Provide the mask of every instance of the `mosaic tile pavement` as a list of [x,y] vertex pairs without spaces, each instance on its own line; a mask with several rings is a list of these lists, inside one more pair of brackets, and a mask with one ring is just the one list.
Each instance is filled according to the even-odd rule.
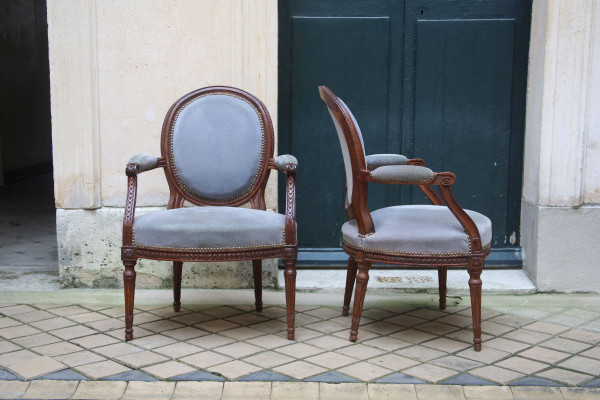
[[350,317],[342,317],[339,307],[297,306],[295,342],[285,339],[285,308],[271,305],[258,313],[250,306],[185,306],[177,313],[165,306],[136,306],[134,340],[128,343],[123,340],[123,308],[91,305],[33,305],[1,304],[0,311],[0,380],[26,381],[47,380],[80,381],[146,381],[283,382],[294,381],[336,383],[379,383],[499,386],[567,386],[600,387],[600,312],[586,308],[569,307],[519,308],[485,308],[483,312],[483,351],[474,353],[471,346],[470,307],[449,307],[444,311],[434,308],[405,305],[390,307],[365,308],[357,343],[348,342]]

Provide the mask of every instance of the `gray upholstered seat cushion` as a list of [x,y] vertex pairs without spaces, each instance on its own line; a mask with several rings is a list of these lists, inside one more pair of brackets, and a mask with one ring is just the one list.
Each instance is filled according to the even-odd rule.
[[389,165],[404,165],[407,161],[407,157],[397,154],[375,154],[366,156],[367,169],[373,170],[379,167]]
[[431,181],[434,175],[433,171],[426,167],[410,165],[391,165],[379,167],[369,173],[370,177],[375,181],[385,183],[425,183]]
[[[458,255],[469,254],[470,248],[468,237],[463,228],[448,208],[444,206],[424,205],[408,205],[383,208],[371,213],[375,228],[374,234],[359,236],[356,220],[347,221],[342,227],[342,233],[344,242],[353,247],[362,249],[395,254],[426,255]],[[492,233],[491,221],[485,216],[474,211],[465,210],[476,224],[479,230],[483,247],[490,246]]]
[[155,168],[158,164],[158,158],[152,155],[148,154],[139,154],[134,156],[129,160],[128,164],[137,164],[139,168],[139,173]]
[[134,223],[134,245],[145,247],[207,250],[214,249],[245,249],[259,247],[279,247],[283,245],[285,216],[277,213],[246,208],[205,206],[203,207],[186,207],[177,209],[167,210],[136,216]]

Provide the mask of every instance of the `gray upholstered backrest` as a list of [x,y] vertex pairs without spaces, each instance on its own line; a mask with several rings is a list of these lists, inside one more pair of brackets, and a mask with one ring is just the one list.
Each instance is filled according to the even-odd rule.
[[[350,149],[340,124],[332,110],[328,106],[328,110],[336,128],[342,151],[346,175],[346,185],[347,189],[346,196],[346,208],[352,203],[353,185],[353,180],[352,167],[350,157],[350,152],[354,149]],[[363,160],[366,164],[365,158],[364,143],[358,123],[347,105],[338,97],[341,107],[352,120],[357,135],[360,140],[361,145],[361,149],[360,153],[362,153]]]
[[255,106],[245,99],[232,93],[214,92],[200,95],[187,102],[180,108],[171,125],[169,132],[169,151],[170,165],[177,181],[188,195],[208,201],[228,202],[241,198],[255,187],[259,178],[265,155],[265,145],[264,122]]

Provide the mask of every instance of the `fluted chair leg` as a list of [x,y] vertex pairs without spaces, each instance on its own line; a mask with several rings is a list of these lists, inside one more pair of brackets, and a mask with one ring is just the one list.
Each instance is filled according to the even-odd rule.
[[295,300],[296,278],[295,259],[289,260],[284,260],[285,269],[284,271],[286,298],[287,324],[287,336],[289,340],[293,340],[295,333]]
[[125,269],[123,273],[124,285],[125,309],[125,340],[128,341],[133,339],[133,314],[135,290],[136,273],[134,267],[137,261],[124,261]]
[[173,291],[174,297],[173,308],[175,312],[179,312],[181,303],[180,301],[181,297],[182,270],[183,262],[179,261],[173,261]]
[[358,330],[366,293],[369,276],[368,272],[370,267],[370,263],[364,262],[358,262],[358,272],[356,276],[356,287],[354,299],[352,322],[349,341],[354,342],[357,340]]
[[480,277],[483,267],[483,258],[472,258],[468,267],[468,271],[470,276],[469,283],[471,303],[472,313],[474,339],[473,340],[475,351],[480,351],[482,347],[481,330],[481,309],[482,287],[482,282]]
[[439,290],[439,307],[442,311],[446,308],[446,304],[447,282],[447,267],[438,267]]
[[257,311],[261,312],[263,307],[262,296],[262,260],[252,260],[253,268],[254,291],[255,293],[255,306]]
[[352,296],[352,292],[354,288],[354,284],[356,279],[357,269],[357,262],[353,257],[349,257],[348,260],[347,276],[345,289],[344,300],[343,308],[342,313],[343,316],[348,316],[349,312],[349,307],[351,300]]

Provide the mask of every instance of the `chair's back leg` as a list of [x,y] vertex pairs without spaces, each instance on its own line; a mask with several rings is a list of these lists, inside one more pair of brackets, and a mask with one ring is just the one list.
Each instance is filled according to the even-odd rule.
[[439,307],[442,311],[446,308],[446,304],[447,282],[447,267],[438,267],[439,290]]
[[356,288],[354,298],[353,313],[350,334],[350,341],[354,342],[357,340],[358,330],[366,293],[368,280],[369,280],[369,271],[371,264],[363,261],[358,261],[358,272],[356,278]]
[[348,316],[349,312],[349,307],[352,296],[352,292],[353,290],[356,277],[357,269],[357,265],[356,261],[353,257],[349,257],[348,260],[347,275],[342,313],[343,316]]
[[134,269],[137,260],[128,260],[123,262],[125,267],[123,274],[124,284],[125,310],[125,340],[128,341],[133,339],[133,314],[135,290],[136,273]]
[[481,306],[482,284],[480,277],[484,263],[484,257],[472,257],[467,267],[470,277],[469,282],[471,302],[472,311],[473,329],[474,338],[473,342],[475,351],[480,351],[482,346],[481,333]]
[[175,312],[179,312],[181,303],[180,301],[181,297],[182,268],[184,262],[178,261],[173,261],[173,291],[174,297],[173,308]]
[[263,304],[262,299],[262,260],[252,260],[253,266],[254,289],[255,293],[255,305],[257,311],[262,311]]

